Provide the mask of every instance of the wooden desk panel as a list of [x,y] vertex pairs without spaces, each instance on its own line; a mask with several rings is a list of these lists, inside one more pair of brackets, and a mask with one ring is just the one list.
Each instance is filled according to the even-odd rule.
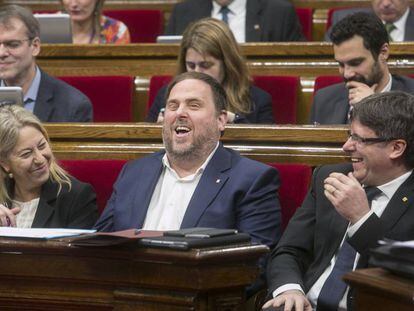
[[356,311],[363,310],[389,311],[392,310],[405,311],[414,310],[414,280],[400,277],[379,268],[372,268],[368,269],[357,270],[344,276],[345,281],[355,288],[356,292]]
[[193,250],[185,252],[151,248],[140,248],[135,245],[111,248],[76,248],[62,242],[48,241],[32,241],[0,239],[0,310],[115,310],[119,311],[142,310],[242,310],[244,303],[244,287],[252,283],[258,274],[257,259],[268,251],[268,247],[261,245],[250,245]]
[[[347,157],[341,148],[347,137],[347,127],[279,126],[265,126],[231,125],[226,129],[222,141],[225,146],[237,150],[243,155],[262,162],[269,163],[273,162],[302,163],[314,166],[316,165],[349,161]],[[163,149],[160,125],[140,123],[126,124],[56,124],[48,123],[46,127],[52,142],[53,151],[57,158],[62,159],[133,159],[142,157]]]
[[[179,49],[178,44],[134,44],[123,46],[97,45],[50,45],[44,44],[37,60],[42,69],[55,76],[63,76],[78,75],[82,76],[93,75],[125,75],[136,76],[136,92],[134,108],[134,121],[144,121],[145,113],[148,97],[148,90],[149,78],[153,75],[173,75],[176,70],[176,61]],[[295,75],[301,77],[301,88],[298,98],[298,108],[297,119],[299,124],[304,124],[308,122],[315,76],[321,75],[338,75],[338,67],[333,57],[332,45],[325,43],[261,43],[259,44],[246,44],[242,46],[242,54],[246,57],[249,69],[253,75]],[[414,73],[414,43],[396,43],[391,46],[391,57],[389,63],[392,73],[409,74]]]

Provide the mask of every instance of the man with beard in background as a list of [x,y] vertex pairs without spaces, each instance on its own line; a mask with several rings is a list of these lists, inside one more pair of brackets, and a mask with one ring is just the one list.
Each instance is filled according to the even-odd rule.
[[369,13],[359,12],[344,18],[333,27],[330,38],[333,43],[334,56],[339,65],[339,72],[345,82],[323,88],[317,91],[312,104],[310,122],[314,124],[348,124],[349,113],[353,106],[369,95],[394,90],[404,91],[410,93],[414,93],[414,80],[407,77],[390,74],[387,62],[389,55],[389,41],[388,34],[381,20],[377,17]]

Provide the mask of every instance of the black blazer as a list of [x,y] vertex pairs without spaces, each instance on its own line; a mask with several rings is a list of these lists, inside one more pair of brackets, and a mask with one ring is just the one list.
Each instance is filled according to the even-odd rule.
[[[246,42],[273,41],[301,41],[305,40],[302,31],[300,23],[293,6],[290,1],[282,0],[247,0],[246,9]],[[180,35],[190,23],[206,17],[210,17],[212,9],[212,0],[188,0],[175,4],[165,32],[166,35]]]
[[[339,83],[321,89],[316,92],[311,109],[310,123],[313,124],[316,122],[320,124],[346,124],[347,122],[349,108],[348,91],[344,83]],[[409,93],[414,94],[414,79],[402,76],[393,75],[391,89],[393,91],[403,91]]]
[[96,195],[91,185],[86,183],[81,182],[71,176],[72,186],[70,192],[68,186],[64,184],[58,196],[58,184],[48,181],[42,186],[39,204],[33,221],[32,228],[68,228],[91,229],[98,218],[98,212],[96,202]]
[[93,118],[93,111],[91,102],[83,93],[66,83],[60,80],[50,76],[43,71],[41,71],[41,79],[35,106],[34,109],[34,114],[43,122],[90,122]]
[[[250,86],[250,94],[252,102],[254,106],[252,112],[247,115],[237,114],[234,123],[259,123],[270,124],[275,123],[273,118],[272,101],[271,95],[263,90],[254,86]],[[147,122],[156,122],[161,108],[164,108],[165,106],[167,86],[164,86],[159,90],[149,111],[145,120]]]
[[[339,247],[347,228],[348,222],[338,214],[333,206],[325,196],[323,184],[325,179],[332,172],[341,172],[346,174],[352,170],[351,164],[325,165],[315,170],[312,180],[312,186],[302,205],[295,213],[276,248],[272,251],[267,274],[270,293],[282,285],[289,283],[295,283],[301,285],[305,292],[309,290],[329,264],[334,254]],[[367,267],[369,248],[376,246],[379,239],[388,238],[398,240],[414,240],[414,173],[400,186],[390,201],[379,219],[374,213],[348,241],[361,255],[358,266]]]

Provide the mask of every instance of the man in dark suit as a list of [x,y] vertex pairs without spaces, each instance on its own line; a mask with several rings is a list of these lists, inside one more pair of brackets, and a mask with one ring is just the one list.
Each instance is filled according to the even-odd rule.
[[85,122],[92,121],[92,106],[88,98],[79,91],[65,83],[49,76],[36,66],[35,57],[40,53],[39,25],[37,21],[28,9],[14,5],[0,7],[0,86],[18,86],[22,88],[24,96],[24,102],[25,108],[31,111],[43,122]]
[[[255,42],[294,41],[303,41],[304,39],[299,21],[293,6],[289,1],[285,0],[187,0],[175,5],[173,10],[165,33],[168,35],[178,35],[183,33],[185,29],[190,23],[205,17],[212,17],[226,21],[226,19],[238,42]],[[223,7],[229,10],[224,18],[222,10]]]
[[336,10],[332,16],[332,25],[325,35],[325,40],[330,42],[329,36],[333,25],[348,15],[361,11],[372,13],[377,15],[383,22],[389,30],[390,41],[414,41],[414,12],[410,9],[408,0],[372,0],[372,8],[356,8]]
[[379,239],[414,240],[414,173],[414,96],[403,92],[389,92],[370,96],[356,105],[351,114],[350,136],[343,146],[344,151],[350,156],[352,164],[327,165],[316,169],[313,176],[312,186],[303,204],[293,216],[278,245],[272,252],[268,268],[268,276],[269,290],[273,297],[264,307],[285,305],[285,310],[290,310],[294,306],[296,311],[311,310],[317,305],[317,310],[345,310],[352,307],[352,290],[347,294],[347,286],[341,279],[343,274],[357,268],[366,267],[369,259],[369,249],[376,246]]
[[311,109],[310,122],[314,124],[347,124],[349,112],[355,104],[371,94],[395,90],[399,90],[414,93],[414,80],[409,78],[390,74],[387,62],[389,55],[389,41],[387,32],[382,22],[374,15],[363,12],[358,12],[345,18],[336,24],[331,33],[335,58],[339,65],[339,71],[345,82],[322,88],[316,92]]
[[121,172],[115,184],[113,193],[103,213],[95,226],[100,231],[114,231],[132,228],[139,228],[157,230],[167,230],[194,227],[234,228],[251,235],[253,241],[272,246],[278,241],[280,234],[280,209],[277,193],[279,185],[278,172],[269,166],[240,156],[237,152],[223,147],[219,140],[226,123],[226,96],[222,86],[213,78],[203,73],[187,72],[176,77],[168,88],[163,127],[163,139],[166,150],[128,163]]

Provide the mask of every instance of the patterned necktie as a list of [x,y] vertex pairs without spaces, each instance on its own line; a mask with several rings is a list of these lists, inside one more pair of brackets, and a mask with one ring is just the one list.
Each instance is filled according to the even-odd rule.
[[389,40],[392,41],[393,41],[393,39],[391,35],[391,32],[396,29],[396,26],[392,23],[387,23],[389,22],[385,23],[385,25],[384,25],[388,34]]
[[228,24],[228,14],[230,13],[230,9],[226,6],[222,6],[219,12],[220,13],[222,14],[222,21],[227,24]]
[[[348,272],[352,271],[355,260],[356,252],[352,246],[345,239],[338,253],[334,267],[324,284],[319,295],[317,303],[317,311],[336,311],[343,296],[348,285],[342,280],[342,276]],[[382,191],[375,187],[364,187],[370,207],[373,199],[382,192]]]

